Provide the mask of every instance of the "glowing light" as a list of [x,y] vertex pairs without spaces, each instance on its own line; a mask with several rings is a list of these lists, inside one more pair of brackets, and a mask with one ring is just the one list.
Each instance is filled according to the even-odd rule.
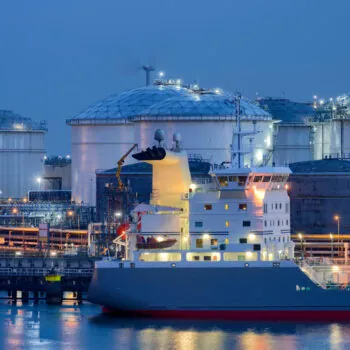
[[182,82],[181,79],[177,79],[176,82],[177,85],[181,85]]
[[160,78],[164,77],[165,73],[162,71],[159,72],[159,77],[162,77]]
[[271,137],[270,136],[266,136],[268,137],[263,141],[265,142],[267,147],[270,147],[271,145]]
[[41,177],[37,177],[36,180],[39,184],[40,184],[42,180]]
[[333,235],[331,233],[330,235],[330,239],[332,240],[333,239]]
[[337,110],[336,106],[333,106],[332,108],[335,112]]
[[253,253],[249,251],[248,250],[245,254],[247,258],[252,258],[253,254]]
[[258,200],[263,200],[265,195],[265,190],[258,190],[255,185],[254,187],[253,185],[254,195]]
[[120,212],[116,212],[115,215],[117,217],[121,217],[122,215],[122,213]]
[[256,239],[256,235],[254,233],[250,233],[248,236],[248,240],[253,241]]
[[298,235],[298,237],[301,241],[303,237],[303,236],[300,232]]
[[339,270],[339,266],[333,265],[332,268],[333,273],[334,272],[338,272]]
[[339,215],[335,215],[334,218],[335,221],[339,221],[340,219]]
[[27,198],[23,198],[23,203],[27,203]]
[[69,159],[72,157],[68,154],[67,156],[66,154],[66,158]]
[[17,214],[18,213],[18,209],[17,208],[13,208],[12,211],[13,214]]
[[223,91],[219,88],[217,88],[213,91],[217,94],[221,94],[222,92]]
[[156,239],[159,243],[160,242],[164,241],[164,238],[160,236],[156,237]]
[[10,196],[8,199],[8,202],[12,202],[12,198]]
[[74,212],[71,210],[70,209],[67,213],[68,216],[73,216]]
[[60,215],[61,214],[57,215],[57,219],[59,220],[63,217]]
[[47,156],[45,154],[44,159],[45,160],[47,160]]
[[333,101],[333,100],[332,96],[329,100],[332,101]]
[[256,158],[258,161],[262,161],[263,159],[263,154],[262,150],[257,150],[256,154]]
[[51,251],[50,254],[51,256],[55,256],[58,254],[54,251]]
[[284,184],[286,185],[284,186],[286,190],[289,190],[290,186],[288,184]]
[[14,254],[17,256],[21,256],[22,254],[22,252],[18,251]]
[[316,99],[319,97],[316,95],[314,95],[313,98]]
[[209,239],[210,237],[210,235],[208,234],[203,234],[202,238],[203,236],[203,239]]
[[196,184],[193,184],[193,182],[190,186],[190,188],[192,191],[196,189],[197,188]]
[[323,105],[324,104],[324,100],[322,99],[319,101],[320,105]]

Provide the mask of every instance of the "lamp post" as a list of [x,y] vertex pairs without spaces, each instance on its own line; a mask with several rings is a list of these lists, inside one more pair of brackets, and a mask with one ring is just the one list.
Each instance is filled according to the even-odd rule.
[[39,186],[39,190],[41,190],[41,181],[42,181],[41,177],[37,177],[36,180],[38,182]]
[[334,218],[334,219],[337,223],[338,237],[338,259],[340,256],[340,217],[339,215],[335,215]]
[[62,228],[62,217],[59,213],[57,216],[57,218],[60,222],[60,234],[61,242],[60,240],[61,245],[60,246],[60,250],[64,250],[62,249],[63,247],[63,243]]
[[303,244],[303,236],[300,232],[298,235],[298,237],[300,240],[301,249],[301,253],[302,259],[304,259],[304,255]]

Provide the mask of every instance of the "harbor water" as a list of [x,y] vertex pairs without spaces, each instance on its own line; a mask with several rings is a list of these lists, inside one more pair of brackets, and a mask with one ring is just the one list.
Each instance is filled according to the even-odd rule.
[[285,350],[296,349],[350,349],[350,324],[332,323],[252,323],[203,321],[197,320],[167,320],[114,318],[101,314],[101,309],[97,306],[86,303],[79,305],[73,301],[66,301],[60,306],[49,306],[44,304],[14,305],[2,299],[0,307],[0,349],[75,349],[97,349],[101,350],[118,349],[182,349],[186,350],[203,349],[281,349]]

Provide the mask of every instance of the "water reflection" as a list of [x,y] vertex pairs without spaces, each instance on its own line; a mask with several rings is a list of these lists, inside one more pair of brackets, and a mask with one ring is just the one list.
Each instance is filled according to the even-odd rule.
[[350,349],[350,324],[320,324],[266,323],[187,321],[171,320],[136,319],[118,319],[101,315],[99,308],[89,304],[80,306],[68,303],[59,307],[41,305],[14,306],[4,303],[0,308],[0,348],[9,349],[120,349],[174,349],[178,350],[213,349],[245,349],[250,350],[281,349],[286,350],[310,348]]

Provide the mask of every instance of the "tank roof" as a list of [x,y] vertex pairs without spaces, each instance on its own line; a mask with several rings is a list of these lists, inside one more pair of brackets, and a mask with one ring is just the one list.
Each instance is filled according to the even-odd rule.
[[[199,93],[190,92],[187,94],[173,97],[152,106],[142,111],[142,116],[153,117],[180,117],[187,116],[191,117],[234,116],[236,115],[236,103],[233,97],[224,94],[208,93],[203,94]],[[271,117],[270,114],[254,104],[242,99],[240,104],[242,117],[246,116],[253,117]]]
[[289,166],[293,173],[301,173],[305,174],[312,173],[337,173],[346,172],[350,174],[350,160],[345,160],[337,159],[327,159],[310,161],[298,162],[290,164]]
[[316,115],[316,113],[313,107],[312,103],[296,102],[290,100],[285,98],[276,98],[268,97],[266,98],[261,98],[257,99],[257,103],[258,103],[260,107],[267,111],[272,115],[274,119],[278,119],[286,123],[304,123],[307,119]]
[[37,122],[33,121],[29,118],[22,117],[22,116],[10,110],[0,110],[0,130],[6,130],[21,131],[34,130],[47,131],[47,127],[45,122],[41,121],[42,122]]
[[[207,116],[211,117],[224,116],[234,116],[236,112],[236,107],[232,95],[213,90],[208,90],[200,88],[196,85],[184,85],[168,84],[158,81],[155,84],[134,89],[118,94],[113,94],[91,105],[85,110],[77,115],[73,118],[67,120],[67,124],[79,124],[78,120],[90,120],[101,121],[131,119],[139,117],[200,117]],[[241,100],[241,108],[242,116],[271,118],[270,114],[262,109],[257,105],[251,102],[245,100]]]

